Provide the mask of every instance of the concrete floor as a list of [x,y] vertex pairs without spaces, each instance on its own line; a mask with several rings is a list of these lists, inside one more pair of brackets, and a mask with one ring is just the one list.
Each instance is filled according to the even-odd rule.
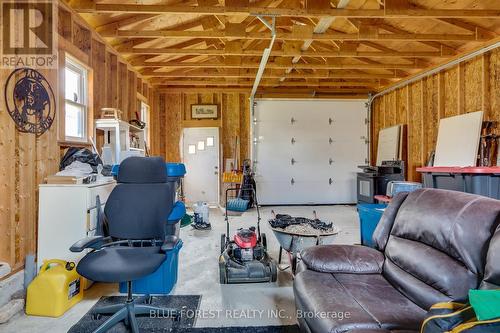
[[[220,249],[220,234],[225,232],[224,220],[220,210],[212,209],[210,215],[212,231],[198,231],[186,226],[180,231],[184,244],[180,252],[178,282],[172,294],[183,295],[193,294],[202,296],[199,315],[196,322],[198,327],[287,325],[296,323],[291,274],[287,271],[279,272],[277,283],[234,285],[219,285],[218,260]],[[279,246],[270,229],[267,220],[271,218],[271,210],[296,216],[312,217],[312,211],[316,209],[319,219],[332,221],[341,231],[334,242],[338,244],[351,244],[360,242],[358,217],[354,206],[326,206],[306,207],[302,206],[282,207],[265,207],[261,209],[262,220],[261,229],[267,234],[268,246],[271,256],[277,259]],[[117,285],[111,284],[95,284],[85,293],[85,299],[59,318],[48,318],[28,316],[22,313],[17,315],[7,323],[0,326],[0,332],[7,333],[27,332],[31,333],[46,332],[65,332],[89,310],[101,296],[118,294]],[[256,224],[256,211],[252,210],[238,217],[230,217],[231,234],[238,228]],[[284,262],[288,262],[284,255]]]

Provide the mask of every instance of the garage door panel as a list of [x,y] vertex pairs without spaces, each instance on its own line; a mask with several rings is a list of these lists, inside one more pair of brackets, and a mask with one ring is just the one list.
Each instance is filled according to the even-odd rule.
[[254,127],[254,134],[258,139],[258,143],[254,147],[254,156],[257,186],[261,204],[315,204],[354,203],[356,199],[356,179],[357,166],[365,163],[367,148],[364,138],[367,134],[367,128],[365,124],[366,112],[364,102],[360,101],[258,101],[255,116],[257,121]]

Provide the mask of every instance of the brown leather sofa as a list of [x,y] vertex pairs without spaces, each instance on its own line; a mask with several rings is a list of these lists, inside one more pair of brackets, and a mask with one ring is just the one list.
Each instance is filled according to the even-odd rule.
[[338,245],[317,246],[303,251],[294,282],[294,291],[299,324],[302,332],[335,333],[345,332],[354,333],[401,333],[418,332],[427,311],[432,304],[445,301],[466,301],[469,289],[485,288],[489,289],[500,288],[500,201],[459,192],[429,189],[423,189],[411,193],[398,195],[387,208],[373,235],[376,249],[355,245],[348,246]]

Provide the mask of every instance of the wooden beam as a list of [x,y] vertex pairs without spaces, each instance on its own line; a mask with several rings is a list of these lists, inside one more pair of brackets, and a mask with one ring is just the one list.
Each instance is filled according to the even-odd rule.
[[73,6],[75,10],[82,13],[110,13],[114,14],[121,13],[154,14],[194,14],[217,15],[273,15],[293,17],[299,17],[318,18],[328,16],[362,18],[403,18],[407,19],[416,18],[483,18],[500,19],[500,9],[436,9],[402,8],[368,9],[342,9],[332,8],[328,9],[272,7],[234,6],[196,6],[172,5],[118,4],[94,3],[87,5],[81,5],[77,3]]
[[[266,68],[273,69],[324,69],[328,70],[335,69],[421,69],[426,67],[420,64],[383,64],[379,63],[361,64],[343,64],[339,63],[327,64],[319,64],[299,63],[291,64],[271,62],[266,65]],[[233,63],[209,62],[180,62],[176,61],[162,62],[133,61],[132,64],[139,67],[160,67],[164,69],[175,68],[259,68],[259,63],[257,62],[242,61]]]
[[[426,57],[450,57],[442,52],[430,52],[426,51],[422,52],[417,51],[401,52],[394,51],[392,52],[367,52],[345,51],[337,51],[321,52],[294,50],[286,49],[288,50],[273,50],[270,56],[294,57],[294,56],[331,58],[342,57],[378,57],[403,58]],[[229,55],[246,56],[262,56],[262,50],[209,49],[167,48],[133,48],[126,45],[117,49],[122,54],[135,54],[180,55],[196,55],[225,56]]]
[[[312,73],[302,74],[304,73],[295,73],[285,74],[281,71],[277,73],[266,71],[263,76],[263,78],[278,78],[285,77],[290,79],[311,78],[349,79],[365,78],[378,79],[395,79],[405,77],[396,71],[392,74],[379,74],[357,73],[340,73],[336,71],[332,73],[328,71],[320,71]],[[150,70],[147,70],[141,73],[144,77],[163,77],[174,78],[179,77],[183,78],[192,77],[202,78],[211,77],[217,77],[228,78],[232,77],[241,78],[254,78],[257,73],[256,71],[242,70],[213,72],[201,71],[179,72],[158,72]]]
[[[191,38],[210,39],[223,39],[227,38],[232,39],[246,39],[267,40],[271,39],[271,35],[266,32],[250,32],[238,33],[233,30],[197,31],[159,30],[107,30],[100,33],[104,37],[127,38],[156,38],[179,39]],[[323,41],[337,40],[342,41],[361,41],[365,40],[370,41],[375,41],[379,40],[388,41],[399,41],[403,40],[426,41],[479,41],[488,40],[489,38],[485,36],[473,34],[430,34],[408,33],[374,34],[364,34],[362,32],[355,34],[337,33],[333,32],[327,33],[315,33],[311,34],[308,40],[314,41],[318,40]],[[280,32],[275,37],[280,40],[303,40],[300,34]]]
[[[259,86],[274,87],[351,87],[366,87],[375,88],[380,86],[379,82],[371,81],[319,81],[312,84],[305,81],[293,81],[281,82],[274,80],[267,81],[263,80]],[[196,80],[192,79],[182,80],[173,80],[158,78],[151,81],[154,86],[228,86],[251,87],[253,86],[253,81],[249,80],[245,81],[241,80],[234,80],[233,82],[224,80]]]

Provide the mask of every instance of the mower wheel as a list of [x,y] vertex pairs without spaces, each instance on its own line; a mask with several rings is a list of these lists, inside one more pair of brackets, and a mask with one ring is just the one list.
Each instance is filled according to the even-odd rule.
[[227,284],[227,279],[225,265],[221,264],[219,264],[219,270],[220,280],[220,284]]
[[278,271],[276,263],[272,260],[270,263],[270,269],[271,275],[270,282],[275,282],[277,281],[277,277]]
[[221,241],[220,245],[221,245],[220,253],[222,254],[224,252],[226,245],[226,236],[225,234],[221,234]]
[[265,251],[267,251],[267,240],[266,235],[267,234],[263,233],[261,235],[261,244]]

